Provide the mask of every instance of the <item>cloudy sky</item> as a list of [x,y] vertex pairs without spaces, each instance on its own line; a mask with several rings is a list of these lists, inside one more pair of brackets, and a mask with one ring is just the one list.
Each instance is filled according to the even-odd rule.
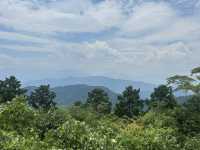
[[162,82],[169,76],[175,74],[185,74],[192,68],[200,65],[200,0],[0,0],[0,78],[13,74],[23,80],[28,80],[48,78],[60,78],[70,76],[85,76],[94,75],[136,80],[158,83]]

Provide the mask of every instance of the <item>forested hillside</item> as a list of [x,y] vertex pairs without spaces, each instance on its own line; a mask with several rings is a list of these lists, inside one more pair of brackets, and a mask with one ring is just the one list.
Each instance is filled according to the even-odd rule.
[[[32,89],[28,96],[25,96],[27,91],[21,87],[21,82],[12,76],[0,81],[0,149],[3,150],[84,150],[200,150],[200,67],[192,69],[190,76],[181,75],[177,75],[167,78],[167,85],[160,85],[154,89],[149,99],[141,99],[140,94],[140,90],[130,86],[126,87],[122,93],[116,99],[116,104],[113,104],[106,90],[99,87],[94,88],[89,91],[85,101],[78,100],[69,107],[59,107],[55,101],[56,97],[55,91],[51,90],[50,85],[43,85]],[[173,93],[180,90],[192,93],[184,103],[179,103]]]

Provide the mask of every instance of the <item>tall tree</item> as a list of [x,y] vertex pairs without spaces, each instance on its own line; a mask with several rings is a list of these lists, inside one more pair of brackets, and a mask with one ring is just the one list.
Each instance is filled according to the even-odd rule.
[[115,114],[120,117],[125,116],[130,117],[130,118],[138,116],[142,111],[143,109],[143,102],[144,101],[140,100],[140,94],[139,96],[140,90],[141,89],[134,89],[132,88],[134,87],[130,86],[125,89],[125,91],[121,94],[123,95],[118,96],[118,101],[115,108]]
[[0,80],[0,103],[3,103],[7,101],[10,101],[17,96],[18,96],[22,95],[26,93],[26,90],[22,88],[21,89],[21,85],[20,81],[17,80],[15,76],[9,76],[11,77],[4,79],[6,80]]
[[173,109],[177,104],[175,98],[174,94],[173,96],[173,92],[172,88],[165,85],[160,85],[159,87],[155,88],[153,93],[151,94],[151,98],[149,104],[150,104],[150,108],[159,108],[157,109],[162,108],[160,109],[165,108],[169,108]]
[[168,79],[168,84],[173,86],[174,88],[175,86],[175,90],[183,90],[192,92],[193,95],[189,97],[189,99],[184,104],[177,112],[176,116],[177,122],[177,126],[179,130],[180,131],[184,134],[188,135],[192,135],[192,136],[200,134],[200,90],[200,67],[197,67],[193,69],[192,68],[191,75],[186,76],[180,75],[176,75],[169,78]]
[[200,96],[198,95],[194,95],[190,97],[186,103],[184,103],[184,105],[177,110],[176,115],[177,122],[177,126],[180,132],[187,135],[192,135],[192,136],[200,134],[200,101]]
[[193,69],[192,68],[191,75],[188,76],[184,75],[176,75],[171,77],[167,79],[168,85],[173,85],[175,88],[175,90],[181,90],[190,91],[194,93],[195,94],[200,95],[200,67],[197,67]]
[[90,106],[93,110],[99,113],[101,113],[106,114],[111,112],[112,103],[111,103],[107,94],[104,90],[100,89],[96,89],[92,90],[92,91],[88,93],[88,97],[86,103],[86,105]]
[[32,92],[29,97],[29,104],[33,107],[37,109],[41,108],[45,110],[47,110],[51,108],[55,108],[56,104],[54,101],[54,100],[56,96],[56,94],[54,92],[50,91],[50,86],[48,85],[41,85],[39,88],[35,89],[36,90]]

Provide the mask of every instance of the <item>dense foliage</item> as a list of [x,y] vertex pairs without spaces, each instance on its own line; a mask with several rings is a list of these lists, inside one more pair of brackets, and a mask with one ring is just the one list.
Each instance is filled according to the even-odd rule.
[[111,107],[112,105],[106,92],[101,89],[96,89],[92,90],[92,91],[88,93],[88,97],[87,100],[86,105],[90,107],[96,112],[100,113],[107,114],[111,112]]
[[21,85],[20,81],[19,81],[13,76],[9,76],[11,77],[4,79],[6,80],[0,80],[0,103],[4,103],[5,102],[10,101],[14,98],[16,97],[14,96],[19,96],[23,94],[25,94],[26,90],[22,88],[21,89]]
[[143,103],[140,99],[140,94],[139,96],[140,90],[141,89],[136,90],[138,89],[134,89],[132,88],[134,87],[130,86],[126,88],[122,95],[118,96],[118,101],[115,108],[115,114],[120,117],[124,116],[131,117],[129,118],[137,117],[142,111],[143,107]]
[[28,101],[31,106],[37,109],[41,108],[45,110],[47,110],[51,108],[55,107],[56,103],[54,101],[55,96],[56,98],[56,94],[54,92],[50,91],[50,86],[48,85],[41,85],[41,86],[33,91],[28,98]]
[[[198,83],[194,83],[192,90],[195,86],[197,88],[191,97],[189,97],[186,103],[182,104],[177,103],[172,91],[172,87],[166,85],[162,85],[155,89],[147,103],[148,110],[142,107],[144,104],[139,95],[140,90],[127,87],[123,93],[118,97],[118,101],[112,110],[110,101],[105,92],[99,89],[95,89],[88,94],[88,98],[85,103],[78,101],[72,106],[66,107],[55,106],[53,99],[56,96],[50,91],[49,86],[42,86],[32,93],[32,102],[36,103],[37,107],[29,102],[31,97],[23,96],[23,92],[15,92],[21,89],[19,85],[20,82],[15,79],[11,87],[12,91],[9,87],[5,90],[2,83],[0,87],[0,95],[3,99],[0,105],[0,150],[76,150],[180,150],[200,150],[200,96],[198,92]],[[186,82],[179,82],[180,79],[171,78],[170,83],[173,79],[173,83],[179,83],[178,87],[185,89]],[[197,74],[198,68],[192,72]],[[7,100],[5,95],[9,96]],[[10,91],[12,93],[6,92],[4,91]],[[17,87],[17,90],[12,87]]]
[[159,87],[154,89],[154,91],[151,95],[151,98],[149,102],[148,100],[149,105],[149,109],[158,109],[159,111],[163,109],[174,109],[172,108],[176,107],[177,103],[176,102],[174,94],[173,96],[172,88],[165,85],[160,85]]

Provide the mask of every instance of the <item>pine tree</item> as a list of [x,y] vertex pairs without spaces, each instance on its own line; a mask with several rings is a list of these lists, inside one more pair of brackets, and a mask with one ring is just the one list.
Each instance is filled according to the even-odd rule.
[[112,105],[107,94],[104,90],[100,89],[96,89],[92,90],[92,91],[88,93],[88,97],[86,103],[86,105],[90,107],[96,112],[100,113],[107,114],[111,112],[111,107]]
[[143,108],[143,103],[141,99],[140,101],[140,94],[139,96],[140,90],[141,89],[134,89],[132,88],[134,87],[130,86],[126,88],[122,95],[118,96],[118,101],[115,108],[115,114],[120,117],[124,116],[131,117],[129,118],[137,117],[142,112]]

